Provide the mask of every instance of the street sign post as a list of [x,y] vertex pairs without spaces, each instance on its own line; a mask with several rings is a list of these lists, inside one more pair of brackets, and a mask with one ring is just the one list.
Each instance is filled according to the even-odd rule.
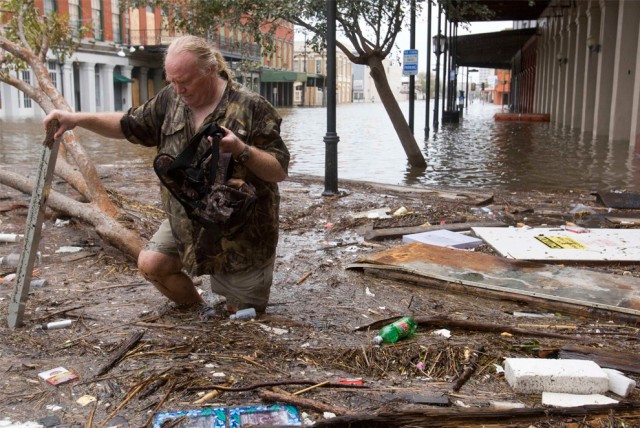
[[409,49],[404,51],[403,58],[403,75],[418,75],[418,49]]

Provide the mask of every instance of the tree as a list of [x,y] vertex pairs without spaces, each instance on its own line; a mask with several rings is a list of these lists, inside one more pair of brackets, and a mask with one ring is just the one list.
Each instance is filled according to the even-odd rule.
[[[336,45],[353,63],[367,65],[381,100],[404,149],[411,167],[425,168],[426,163],[413,134],[394,96],[388,81],[383,62],[394,49],[397,36],[403,29],[408,27],[410,19],[404,19],[410,11],[412,0],[337,0],[337,23],[338,35]],[[174,17],[175,24],[186,31],[203,34],[224,23],[243,28],[266,47],[273,48],[271,34],[278,19],[287,21],[304,28],[313,36],[307,43],[316,49],[326,48],[326,0],[220,0],[213,2],[209,0],[183,0],[177,3],[172,0],[155,0],[156,5],[165,8],[166,13]],[[450,19],[463,23],[465,16],[472,15],[489,17],[488,8],[474,1],[440,0]],[[416,2],[416,13],[420,12],[422,6],[421,2]],[[143,4],[141,0],[132,0]]]
[[[0,0],[0,34],[0,80],[19,89],[34,100],[45,112],[49,112],[55,108],[71,110],[69,106],[61,94],[51,82],[46,65],[47,55],[54,48],[58,56],[63,59],[71,54],[76,46],[67,18],[52,14],[44,17],[34,5],[34,0]],[[120,209],[112,202],[97,173],[95,166],[73,132],[67,132],[61,145],[56,163],[55,174],[64,180],[81,195],[81,202],[52,191],[49,197],[49,206],[65,214],[79,218],[93,225],[101,237],[133,258],[137,258],[142,245],[139,235],[121,225],[117,220],[121,214]],[[18,173],[1,169],[0,174],[0,183],[27,193],[31,193],[34,185]],[[35,83],[31,84],[16,77],[19,71],[30,69],[35,77]]]

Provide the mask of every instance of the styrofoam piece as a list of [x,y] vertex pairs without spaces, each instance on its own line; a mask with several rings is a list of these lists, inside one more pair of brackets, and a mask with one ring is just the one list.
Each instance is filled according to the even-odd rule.
[[542,404],[544,405],[556,407],[575,407],[587,405],[598,405],[615,404],[619,401],[600,394],[575,394],[552,392],[542,392]]
[[563,359],[515,358],[505,358],[505,378],[515,392],[529,394],[547,392],[558,392],[580,394],[595,394],[607,392],[609,388],[609,377],[595,362],[587,360]]
[[484,242],[480,239],[459,233],[446,230],[435,230],[437,231],[432,231],[417,233],[415,234],[403,235],[403,243],[419,242],[432,245],[462,249],[468,249],[475,248]]
[[640,229],[590,229],[585,233],[575,233],[561,227],[554,228],[472,227],[474,234],[481,238],[499,254],[504,257],[522,260],[613,261],[628,261],[635,262],[640,261]]
[[622,397],[627,397],[633,390],[636,386],[636,382],[634,380],[627,377],[621,372],[617,370],[613,369],[603,368],[603,370],[607,375],[609,379],[609,391],[610,391]]

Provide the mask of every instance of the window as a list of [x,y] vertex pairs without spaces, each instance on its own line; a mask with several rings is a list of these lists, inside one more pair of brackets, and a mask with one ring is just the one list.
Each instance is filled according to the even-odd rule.
[[316,64],[315,69],[316,74],[322,74],[322,60],[320,59],[316,59]]
[[80,16],[81,16],[80,7],[80,0],[69,0],[69,23],[73,30],[74,37],[78,37],[81,25],[81,21]]
[[92,16],[92,21],[93,35],[96,40],[103,40],[103,21],[102,0],[91,0]]
[[50,15],[48,14],[56,13],[58,9],[57,4],[57,0],[45,0],[44,3],[44,11],[45,15]]
[[121,31],[122,26],[120,10],[120,0],[111,0],[112,27],[113,37],[113,41],[118,44],[122,44],[122,29]]
[[58,70],[57,65],[55,61],[48,61],[47,64],[49,72],[49,77],[53,85],[57,88],[59,88],[58,83]]
[[[21,95],[20,100],[19,99],[22,108],[31,108],[32,106],[32,102],[31,98],[24,93],[22,91]],[[31,83],[31,72],[28,70],[23,70],[21,73],[22,80],[28,84],[30,85]]]

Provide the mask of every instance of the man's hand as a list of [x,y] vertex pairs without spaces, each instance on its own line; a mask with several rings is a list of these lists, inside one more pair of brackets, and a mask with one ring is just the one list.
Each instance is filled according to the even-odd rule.
[[44,118],[43,122],[46,130],[48,129],[49,123],[55,119],[59,124],[58,128],[54,135],[54,139],[60,138],[67,130],[71,130],[76,127],[77,123],[73,113],[62,110],[53,110]]
[[230,130],[227,128],[220,126],[221,129],[225,132],[224,136],[220,140],[220,149],[222,153],[231,153],[235,159],[244,149],[245,143]]

